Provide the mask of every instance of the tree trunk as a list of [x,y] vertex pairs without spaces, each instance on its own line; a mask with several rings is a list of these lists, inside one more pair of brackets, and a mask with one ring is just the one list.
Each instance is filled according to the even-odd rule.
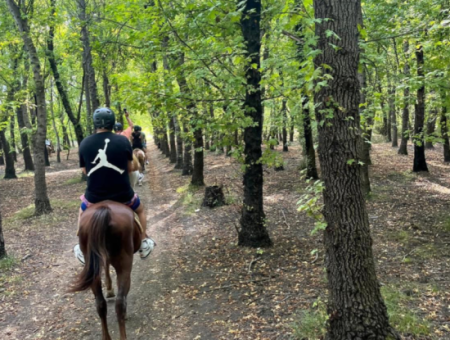
[[5,161],[3,153],[3,149],[1,141],[1,137],[0,140],[0,166],[4,166],[5,165]]
[[[397,153],[403,155],[408,155],[407,147],[409,136],[409,98],[410,92],[408,86],[405,87],[403,94],[403,98],[404,104],[402,118],[402,125],[401,142],[400,147]],[[407,79],[410,77],[410,71],[409,66],[407,62],[405,62],[404,69],[404,78]],[[409,45],[408,40],[405,40],[403,47],[405,56],[406,56],[409,50]]]
[[309,97],[305,96],[302,101],[303,111],[303,124],[305,144],[305,154],[307,165],[306,170],[307,168],[306,175],[306,179],[318,179],[318,173],[316,165],[316,159],[315,161],[316,156],[314,146],[313,135],[312,131],[310,115],[309,106]]
[[[366,197],[370,194],[371,190],[370,178],[369,173],[369,167],[371,164],[370,152],[371,148],[371,142],[373,123],[373,117],[371,113],[367,110],[368,105],[367,104],[366,93],[367,85],[366,78],[366,74],[363,67],[363,71],[360,73],[358,73],[358,77],[360,84],[361,88],[360,95],[360,103],[366,103],[364,110],[360,105],[359,115],[365,117],[365,122],[361,129],[361,137],[359,140],[359,156],[362,163],[361,166],[361,189],[364,196]],[[360,17],[361,25],[362,27],[362,17]]]
[[44,155],[45,165],[46,167],[50,166],[50,163],[48,150],[45,144],[44,151]]
[[[317,121],[325,120],[326,124],[318,124],[319,138],[319,155],[323,180],[325,185],[323,213],[327,226],[324,232],[324,238],[329,294],[328,308],[329,320],[329,328],[326,336],[326,340],[386,339],[389,334],[399,339],[390,326],[386,308],[380,290],[376,275],[368,217],[361,187],[361,172],[357,161],[360,133],[359,105],[360,101],[360,85],[358,77],[359,56],[360,52],[359,44],[358,19],[361,15],[361,0],[342,1],[338,0],[314,0],[315,17],[317,20],[315,29],[318,40],[317,48],[323,52],[316,56],[314,61],[316,65],[329,65],[330,69],[323,70],[331,76],[327,86],[321,88],[315,97]],[[338,35],[329,35],[330,30]]]
[[423,68],[424,66],[424,55],[422,45],[418,44],[418,48],[416,48],[417,70],[417,75],[421,82],[421,86],[417,92],[417,103],[415,107],[414,140],[414,155],[413,172],[419,172],[424,171],[428,172],[428,169],[425,156],[424,133],[425,102],[425,95],[424,72]]
[[2,145],[5,164],[5,170],[4,179],[17,179],[17,178],[14,165],[14,159],[13,155],[10,151],[10,147],[5,135],[5,130],[1,130],[0,132],[0,136],[1,144]]
[[162,140],[163,148],[163,154],[168,158],[170,158],[171,153],[169,145],[169,141],[168,137],[167,128],[165,122],[161,130],[162,136],[163,136]]
[[7,255],[5,243],[3,234],[2,223],[2,216],[0,211],[0,259],[5,258]]
[[175,169],[182,169],[183,167],[183,141],[181,133],[181,130],[178,119],[176,116],[173,117],[176,135],[176,140],[177,148],[176,146],[177,154]]
[[433,109],[431,109],[428,116],[427,125],[427,138],[425,146],[428,149],[433,149],[434,147],[432,139],[434,135],[435,131],[436,122],[437,116],[437,111],[434,107]]
[[186,176],[191,175],[193,170],[192,161],[192,143],[188,135],[189,131],[187,122],[183,122],[184,135],[185,133],[184,140],[185,138],[184,145],[184,156],[183,163],[182,176]]
[[47,193],[47,188],[45,174],[45,162],[44,158],[46,134],[47,118],[45,95],[44,80],[41,71],[40,63],[37,51],[31,38],[28,24],[26,16],[22,14],[14,0],[7,0],[8,5],[21,35],[28,53],[33,72],[37,105],[37,129],[33,136],[33,147],[35,170],[35,174],[34,178],[35,184],[35,215],[41,215],[52,211],[49,199]]
[[10,136],[12,152],[13,158],[16,163],[17,161],[16,142],[15,139],[15,117],[13,114],[10,118]]
[[266,222],[263,207],[263,169],[260,160],[262,156],[262,141],[263,113],[260,82],[261,80],[260,66],[261,34],[260,30],[261,12],[261,2],[257,0],[248,0],[242,4],[243,9],[240,21],[243,36],[246,47],[245,56],[248,61],[245,67],[245,73],[247,82],[246,95],[244,104],[245,116],[251,119],[255,124],[244,129],[244,136],[245,146],[244,150],[245,158],[245,171],[243,180],[244,190],[244,196],[242,212],[240,222],[241,228],[239,231],[238,240],[239,246],[262,247],[272,246],[272,242],[265,226]]
[[57,156],[57,163],[61,163],[61,159],[60,155],[61,151],[61,146],[59,134],[58,129],[57,129],[55,120],[53,104],[53,82],[51,82],[50,93],[50,108],[52,120],[52,124],[55,134],[57,141],[57,148],[56,152]]
[[440,124],[441,130],[441,135],[444,141],[443,145],[444,161],[445,163],[450,162],[450,146],[448,133],[447,114],[446,94],[445,90],[444,92],[443,90],[442,101],[444,103],[442,107]]
[[[82,78],[84,82],[83,85],[86,90],[85,97],[86,113],[86,117],[87,133],[92,136],[93,130],[93,126],[92,115],[93,113],[91,105],[91,93],[89,90],[89,78],[90,77],[86,76]],[[83,73],[87,74],[86,68]]]
[[191,184],[195,186],[205,186],[204,179],[204,163],[203,140],[203,136],[202,129],[197,126],[194,132],[194,163],[192,177]]
[[283,152],[288,152],[288,144],[287,125],[287,120],[288,122],[287,115],[287,100],[283,98],[282,105],[283,121],[282,134]]
[[[85,0],[77,0],[79,11],[79,18],[82,23],[81,31],[82,35],[81,39],[83,43],[83,63],[84,67],[83,68],[86,72],[87,83],[89,85],[86,89],[86,93],[89,92],[91,101],[91,109],[93,110],[97,109],[100,105],[95,77],[95,71],[93,65],[89,33],[87,23],[88,22],[86,14],[86,4]],[[91,117],[92,112],[86,113]]]
[[106,70],[103,70],[103,89],[105,100],[105,106],[109,108],[111,107],[111,99],[110,101],[111,93],[111,88],[109,84],[109,80],[107,75]]
[[19,127],[20,131],[21,142],[24,161],[25,171],[34,171],[34,166],[30,148],[29,143],[28,135],[24,128],[26,128],[23,115],[26,114],[27,116],[27,110],[26,105],[22,105],[16,108],[16,114]]
[[47,58],[49,62],[58,92],[65,110],[68,116],[74,127],[78,144],[79,146],[84,137],[83,132],[81,125],[79,121],[79,117],[76,117],[72,109],[69,98],[62,81],[58,69],[58,65],[54,53],[54,30],[55,6],[55,0],[51,0],[51,16],[52,20],[49,29],[49,35],[47,41]]
[[176,163],[177,159],[177,153],[175,137],[175,128],[174,119],[173,117],[169,117],[169,127],[170,147],[170,163]]
[[395,103],[396,91],[395,86],[391,86],[390,91],[389,101],[390,117],[392,133],[392,147],[398,147],[398,140],[397,123],[396,108]]

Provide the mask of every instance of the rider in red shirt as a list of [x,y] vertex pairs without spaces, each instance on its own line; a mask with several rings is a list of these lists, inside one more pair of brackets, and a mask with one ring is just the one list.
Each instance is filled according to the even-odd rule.
[[128,122],[129,127],[127,129],[123,130],[123,125],[120,123],[115,123],[114,128],[114,132],[115,130],[116,134],[125,136],[129,141],[131,138],[132,132],[134,125],[130,118],[126,108],[124,108],[124,110],[125,116]]

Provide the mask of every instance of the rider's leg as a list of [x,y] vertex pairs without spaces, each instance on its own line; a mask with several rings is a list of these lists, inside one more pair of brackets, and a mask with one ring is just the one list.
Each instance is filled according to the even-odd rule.
[[143,230],[144,230],[145,236],[144,238],[148,238],[146,227],[147,223],[145,210],[143,204],[141,203],[137,209],[135,211],[138,216]]

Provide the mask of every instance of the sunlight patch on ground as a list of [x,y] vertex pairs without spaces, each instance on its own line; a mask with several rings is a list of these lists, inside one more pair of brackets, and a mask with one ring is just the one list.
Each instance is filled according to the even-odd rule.
[[426,179],[423,179],[423,180],[417,183],[414,184],[417,186],[419,186],[424,188],[427,190],[439,193],[441,194],[450,195],[450,188],[448,188],[439,184],[435,183],[432,182]]

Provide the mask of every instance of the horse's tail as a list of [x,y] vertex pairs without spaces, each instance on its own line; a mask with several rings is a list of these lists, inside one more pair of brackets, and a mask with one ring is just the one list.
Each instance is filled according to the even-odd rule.
[[82,271],[78,276],[75,282],[70,288],[70,292],[83,291],[91,287],[91,286],[100,275],[102,266],[106,267],[107,252],[106,245],[106,239],[107,229],[109,228],[111,220],[111,211],[109,207],[105,206],[100,206],[96,211],[92,217],[91,225],[88,233],[87,242],[87,248],[85,259],[85,265]]

